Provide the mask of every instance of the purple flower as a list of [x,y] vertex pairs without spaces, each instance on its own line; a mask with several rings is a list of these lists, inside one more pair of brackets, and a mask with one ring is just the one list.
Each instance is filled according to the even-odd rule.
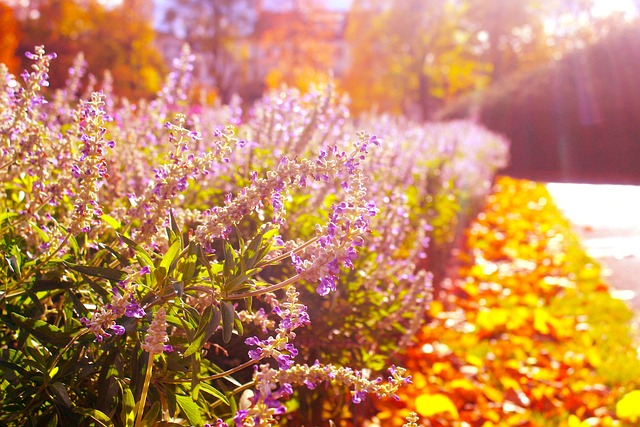
[[260,341],[256,336],[251,336],[246,339],[245,342],[246,345],[257,345],[261,342]]
[[290,355],[283,354],[279,354],[274,356],[275,359],[278,363],[278,365],[281,370],[285,370],[290,368],[293,364],[293,360],[292,360]]
[[238,410],[235,417],[233,419],[237,426],[241,426],[243,425],[243,421],[246,419],[248,412],[247,410]]
[[316,291],[319,295],[324,296],[328,295],[331,292],[336,290],[335,276],[325,276],[320,279],[320,282],[316,289]]
[[125,310],[125,316],[130,317],[137,318],[141,318],[145,316],[145,312],[144,310],[135,299],[131,298],[128,304],[126,305]]
[[112,326],[111,327],[110,329],[114,331],[115,335],[123,335],[125,332],[125,328],[122,326],[117,324]]
[[361,403],[364,398],[365,398],[367,393],[365,391],[361,390],[357,391],[353,391],[352,394],[352,402],[357,404]]
[[313,382],[308,379],[305,379],[303,382],[303,383],[309,390],[313,390],[316,388],[317,384]]

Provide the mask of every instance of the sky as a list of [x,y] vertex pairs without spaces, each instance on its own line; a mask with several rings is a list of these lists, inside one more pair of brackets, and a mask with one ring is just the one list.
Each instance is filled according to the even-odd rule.
[[[598,16],[605,16],[614,12],[619,11],[624,12],[630,15],[638,15],[640,8],[640,0],[595,0],[595,6],[594,13]],[[323,0],[329,7],[336,10],[348,10],[352,0]],[[170,0],[153,0],[156,5],[155,16],[156,22],[160,21],[163,16],[163,11]],[[106,4],[117,4],[123,0],[99,0]],[[276,5],[283,0],[265,0],[266,5]],[[515,2],[520,0],[511,0]]]
[[[596,0],[595,13],[601,16],[609,14],[616,11],[621,11],[633,14],[637,14],[640,7],[640,0]],[[338,10],[348,10],[352,0],[324,0],[329,7]],[[277,4],[282,0],[266,0],[267,4],[272,3]],[[158,4],[166,4],[167,0],[153,0]],[[102,0],[103,2],[108,3],[112,2],[116,3],[122,0]]]

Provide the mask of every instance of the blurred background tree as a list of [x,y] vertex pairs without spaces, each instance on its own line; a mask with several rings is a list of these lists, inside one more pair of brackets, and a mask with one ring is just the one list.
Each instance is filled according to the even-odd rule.
[[[0,0],[3,23],[0,33],[3,37],[2,60],[15,69],[14,55],[20,57],[36,44],[44,44],[61,57],[53,63],[52,78],[54,87],[61,85],[76,53],[83,50],[91,72],[99,77],[105,69],[111,69],[117,84],[115,92],[133,97],[147,96],[157,89],[167,61],[179,56],[182,43],[189,43],[197,58],[195,73],[196,84],[226,103],[237,93],[249,104],[259,98],[265,89],[285,83],[304,89],[312,82],[333,77],[352,100],[352,109],[356,114],[370,109],[404,115],[420,120],[432,119],[444,108],[471,94],[483,96],[481,91],[506,79],[547,65],[573,51],[593,44],[619,29],[636,24],[624,14],[599,13],[603,0],[220,0],[213,1],[197,0],[30,0],[25,8],[24,1]],[[18,47],[11,46],[16,34],[20,34]]]
[[196,75],[200,81],[200,85],[215,90],[223,103],[228,103],[235,93],[256,98],[263,89],[260,85],[256,86],[248,65],[251,47],[248,42],[255,19],[257,0],[220,0],[212,1],[190,0],[178,0],[169,4],[164,14],[164,32],[170,36],[179,37],[181,42],[189,43],[192,50],[198,57]]
[[468,91],[481,88],[487,84],[490,71],[488,64],[477,54],[483,47],[469,25],[465,15],[466,9],[454,0],[355,0],[351,9],[346,36],[352,53],[351,64],[344,79],[343,88],[353,96],[353,106],[356,111],[366,110],[372,107],[385,111],[404,114],[417,119],[426,119],[438,102]]
[[305,90],[311,83],[327,81],[335,64],[339,46],[334,42],[342,36],[342,24],[340,14],[330,10],[319,0],[293,0],[275,10],[260,10],[254,36],[262,56],[261,60],[271,65],[264,79],[267,87],[274,88],[283,84],[292,85]]
[[[41,0],[36,3],[32,2],[27,10],[23,10],[19,21],[21,36],[17,52],[22,59],[26,51],[32,51],[35,45],[45,45],[48,52],[56,52],[59,58],[52,63],[51,76],[51,86],[55,88],[63,86],[75,57],[79,52],[83,52],[87,63],[89,72],[98,78],[102,77],[104,71],[110,70],[117,84],[114,88],[116,94],[132,98],[147,97],[153,94],[160,88],[165,70],[165,65],[161,54],[154,46],[155,32],[149,16],[145,13],[144,2],[135,1],[124,1],[107,8],[96,0],[79,0],[73,1]],[[24,61],[21,68],[28,67],[28,62]]]
[[19,64],[20,62],[15,53],[19,43],[21,36],[18,22],[15,17],[13,9],[6,5],[0,2],[0,63],[4,63],[8,68],[10,72],[15,73],[19,72]]

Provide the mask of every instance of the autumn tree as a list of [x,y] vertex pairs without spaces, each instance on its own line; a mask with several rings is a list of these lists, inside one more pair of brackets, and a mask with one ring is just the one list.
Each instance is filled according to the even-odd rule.
[[277,87],[283,83],[305,89],[312,83],[328,79],[333,72],[341,73],[341,59],[344,52],[343,37],[345,14],[339,11],[328,9],[321,0],[292,0],[276,9],[260,11],[254,35],[259,52],[258,66],[263,70],[267,87]]
[[19,66],[19,61],[16,56],[15,52],[18,46],[20,36],[18,23],[14,16],[13,10],[8,6],[0,2],[0,63],[4,63],[12,73],[17,73]]
[[488,67],[477,57],[481,44],[472,28],[464,26],[465,9],[460,1],[451,0],[355,0],[350,13],[347,37],[352,53],[350,68],[343,81],[343,86],[353,96],[354,110],[361,111],[373,107],[386,111],[406,114],[415,118],[426,119],[433,108],[443,101],[461,92],[481,87],[487,84]]
[[196,63],[196,72],[200,85],[213,87],[224,103],[228,102],[234,94],[239,93],[243,95],[255,96],[255,79],[248,64],[252,48],[247,42],[255,24],[258,0],[219,0],[213,1],[191,0],[177,0],[166,10],[165,23],[169,32],[178,39],[189,44],[198,59]]
[[[48,51],[57,53],[58,59],[52,63],[51,76],[51,87],[63,87],[67,75],[67,71],[78,53],[83,51],[88,67],[88,71],[97,77],[101,77],[105,70],[111,70],[116,82],[115,92],[120,95],[137,98],[151,95],[160,88],[164,68],[164,62],[160,54],[153,46],[155,32],[146,18],[135,13],[127,2],[112,8],[106,8],[96,0],[57,1],[53,0],[43,0],[38,3],[34,13],[27,14],[20,22],[23,36],[20,41],[18,51],[22,54],[27,51],[32,51],[35,45],[45,45]],[[29,65],[25,63],[23,68]]]

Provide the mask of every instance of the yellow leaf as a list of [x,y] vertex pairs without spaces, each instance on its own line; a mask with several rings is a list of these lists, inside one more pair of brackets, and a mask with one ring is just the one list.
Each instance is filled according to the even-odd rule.
[[623,396],[621,400],[617,402],[616,407],[616,417],[623,419],[628,420],[635,423],[640,419],[640,390],[635,390],[630,392]]
[[472,383],[468,380],[464,378],[458,378],[460,379],[455,379],[449,382],[449,386],[453,389],[474,390],[475,388]]
[[542,334],[549,334],[550,331],[549,326],[549,322],[551,317],[545,310],[537,308],[534,313],[534,329]]
[[568,419],[568,427],[581,427],[582,422],[581,421],[578,417],[572,414],[571,414]]
[[452,418],[457,420],[459,416],[457,409],[454,404],[446,395],[440,394],[435,394],[431,395],[421,395],[417,397],[415,401],[416,405],[416,411],[421,415],[425,417],[430,417],[437,414],[448,413]]
[[443,310],[443,303],[437,300],[432,302],[429,308],[429,314],[433,317],[437,317]]

